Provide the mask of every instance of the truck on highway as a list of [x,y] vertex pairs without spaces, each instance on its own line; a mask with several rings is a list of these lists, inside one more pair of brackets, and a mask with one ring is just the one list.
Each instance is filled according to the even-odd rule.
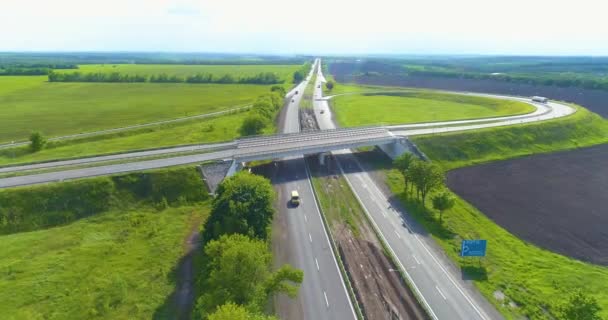
[[300,203],[300,198],[299,193],[295,190],[294,189],[291,193],[291,197],[290,201],[293,206],[298,206]]
[[546,103],[548,102],[548,98],[540,96],[533,96],[531,99],[533,102]]

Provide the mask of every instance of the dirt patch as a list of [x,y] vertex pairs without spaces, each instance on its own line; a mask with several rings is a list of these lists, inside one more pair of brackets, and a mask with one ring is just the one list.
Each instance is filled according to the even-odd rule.
[[300,109],[299,112],[300,126],[302,131],[311,131],[318,130],[319,128],[313,109]]
[[329,65],[329,72],[340,82],[353,82],[361,84],[389,86],[398,86],[422,88],[429,88],[446,90],[504,94],[526,96],[540,95],[555,99],[579,104],[608,119],[608,91],[585,89],[574,87],[564,87],[535,85],[520,83],[513,83],[494,80],[485,80],[435,77],[427,76],[410,76],[396,73],[395,67],[386,64],[378,63],[373,64],[367,63],[365,69],[361,70],[361,66],[355,63],[333,63]]
[[498,224],[517,236],[543,248],[581,260],[602,265],[608,265],[608,211],[606,207],[608,199],[608,144],[571,151],[529,157],[458,169],[448,173],[448,187],[477,208]]
[[[402,279],[397,267],[386,255],[379,240],[362,212],[348,222],[337,219],[330,221],[331,231],[338,248],[340,255],[364,315],[366,319],[427,319],[426,315],[423,309],[419,306],[414,294]],[[340,173],[332,157],[327,157],[327,166],[319,167],[317,161],[308,161],[313,175],[323,180],[321,192],[331,195],[341,188],[349,189],[348,185],[337,178]],[[354,220],[357,232],[353,232],[353,225],[347,225]],[[335,199],[342,199],[337,195]],[[350,206],[351,211],[354,206]]]
[[177,271],[177,286],[175,291],[173,304],[175,308],[175,319],[184,320],[190,319],[194,303],[195,284],[194,257],[197,250],[200,250],[200,228],[202,221],[201,217],[193,215],[193,217],[189,223],[190,229],[189,233],[183,244],[185,252],[185,254],[180,261]]

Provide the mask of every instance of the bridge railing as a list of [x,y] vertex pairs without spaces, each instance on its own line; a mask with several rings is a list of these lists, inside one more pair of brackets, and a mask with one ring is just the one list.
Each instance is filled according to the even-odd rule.
[[316,144],[304,146],[299,148],[289,147],[282,147],[266,150],[243,152],[242,153],[237,150],[233,158],[239,161],[248,161],[284,157],[294,155],[301,155],[345,149],[358,148],[356,147],[378,145],[390,143],[402,138],[395,136],[379,136],[375,137],[362,137],[356,140],[335,142],[331,143]]
[[357,136],[366,135],[372,133],[383,133],[390,134],[386,128],[372,127],[367,128],[347,129],[337,129],[296,133],[283,134],[268,136],[261,136],[254,138],[240,139],[236,142],[239,148],[257,144],[265,144],[286,141],[303,141],[345,136]]

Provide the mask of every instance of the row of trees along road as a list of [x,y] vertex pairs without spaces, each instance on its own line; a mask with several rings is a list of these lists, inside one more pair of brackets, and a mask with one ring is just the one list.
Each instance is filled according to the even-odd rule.
[[257,98],[253,104],[249,115],[244,120],[240,129],[240,134],[244,136],[259,135],[272,123],[283,104],[286,91],[282,86],[275,85],[271,88],[270,92],[262,95]]
[[439,166],[433,163],[420,160],[411,153],[405,153],[394,160],[394,165],[401,173],[404,180],[405,191],[411,193],[416,192],[416,196],[421,202],[424,207],[426,204],[426,200],[429,194],[442,189],[442,191],[435,194],[432,200],[433,207],[440,212],[440,222],[442,222],[442,214],[453,206],[455,202],[454,198],[445,188],[445,173]]
[[262,177],[245,172],[240,172],[221,183],[217,190],[217,195],[212,204],[211,214],[206,224],[202,237],[204,245],[202,269],[198,275],[199,294],[195,310],[195,318],[215,320],[230,319],[275,319],[263,313],[269,300],[274,294],[283,293],[294,298],[304,277],[302,271],[295,269],[289,265],[285,265],[273,271],[271,267],[272,263],[272,254],[269,249],[270,227],[274,213],[273,205],[275,194],[269,181]]

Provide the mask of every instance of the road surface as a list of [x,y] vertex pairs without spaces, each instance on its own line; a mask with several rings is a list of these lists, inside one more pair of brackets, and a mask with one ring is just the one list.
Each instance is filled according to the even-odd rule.
[[[453,264],[447,260],[441,250],[407,214],[391,203],[387,195],[383,194],[368,173],[361,169],[354,155],[348,150],[334,152],[343,170],[347,181],[366,212],[396,257],[401,268],[414,284],[414,289],[421,297],[427,309],[434,319],[461,319],[465,320],[484,319],[499,319],[503,317],[467,282],[462,280],[461,275]],[[332,119],[332,114],[325,100],[317,99],[314,104],[315,113],[321,130],[332,129],[336,127]],[[322,89],[315,85],[315,97],[320,98],[322,94]],[[426,129],[404,129],[408,133]]]
[[[285,159],[278,161],[276,171],[273,175],[272,181],[276,188],[279,200],[277,217],[274,222],[273,245],[277,264],[288,263],[304,271],[304,279],[296,299],[289,299],[282,296],[277,299],[277,313],[280,319],[355,319],[356,316],[327,236],[314,196],[303,157],[299,156]],[[308,81],[304,81],[297,89],[300,93],[293,96],[294,102],[289,101],[283,116],[280,120],[279,126],[282,133],[295,133],[300,131],[299,116],[299,103]],[[297,190],[302,200],[298,207],[288,206],[291,190]]]

